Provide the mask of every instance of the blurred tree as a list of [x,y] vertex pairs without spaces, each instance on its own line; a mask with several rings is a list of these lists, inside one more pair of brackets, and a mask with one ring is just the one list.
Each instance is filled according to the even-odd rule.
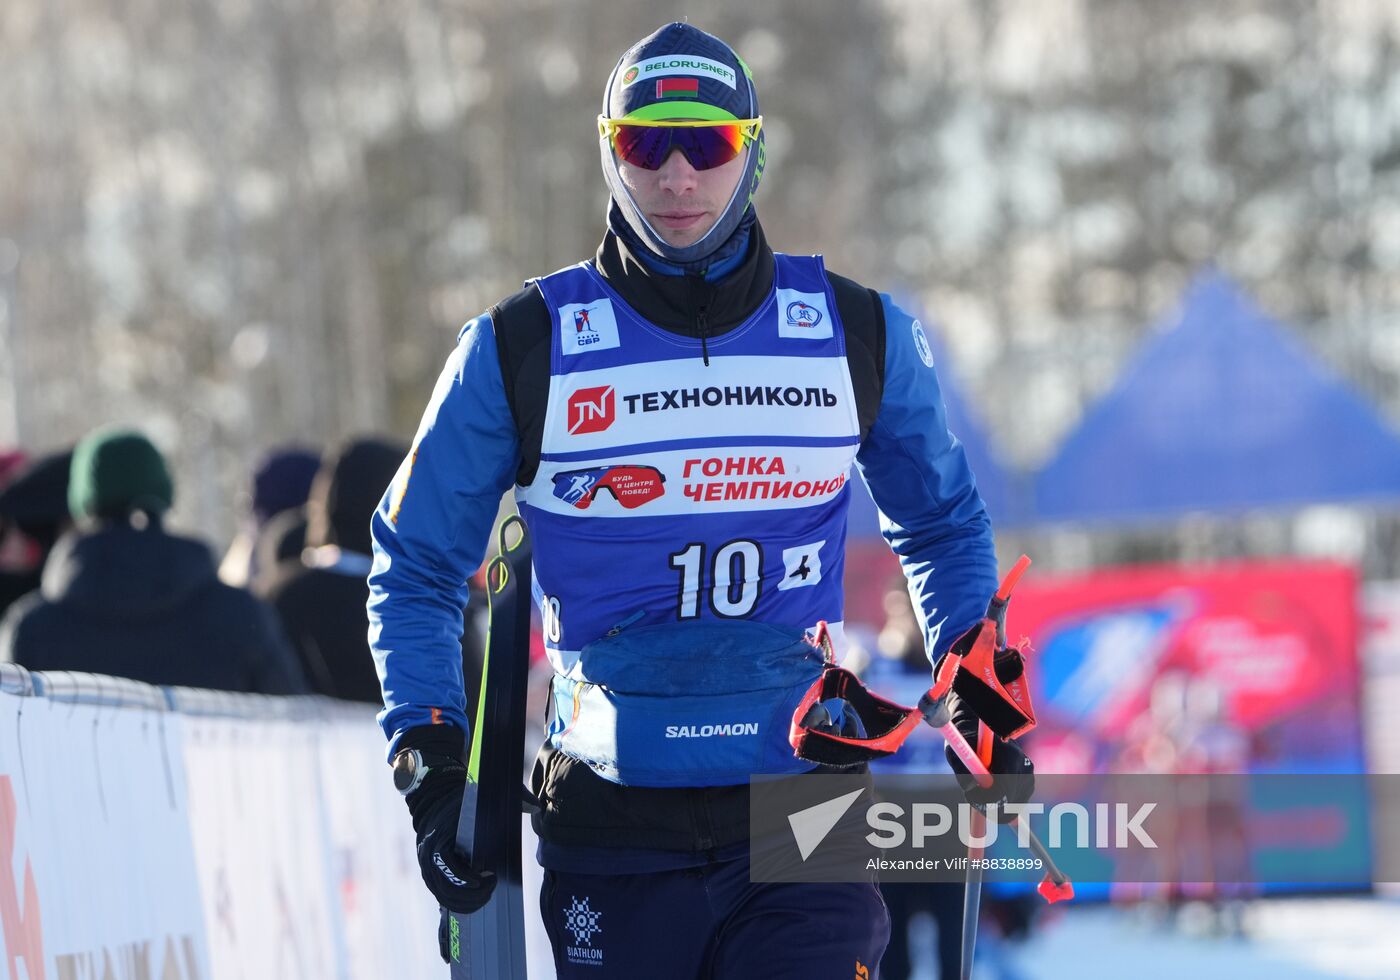
[[[596,247],[606,202],[594,125],[602,81],[627,44],[687,10],[682,2],[367,0],[123,0],[9,0],[0,11],[0,400],[0,441],[55,446],[108,419],[142,423],[169,453],[186,493],[175,516],[216,536],[232,532],[234,496],[259,448],[290,439],[325,442],[368,427],[408,436],[459,326],[532,276],[580,259]],[[1012,464],[1027,469],[1046,459],[1203,262],[1215,262],[1400,421],[1400,9],[1381,0],[1185,0],[1165,5],[1118,0],[780,0],[763,6],[725,0],[708,8],[703,26],[732,40],[757,74],[770,150],[758,206],[776,247],[827,253],[829,267],[909,295],[945,326],[951,362],[942,369],[963,385]],[[1372,515],[1375,542],[1391,538],[1384,515]],[[1055,545],[1069,563],[1094,551]],[[1289,535],[1260,530],[1257,547]]]

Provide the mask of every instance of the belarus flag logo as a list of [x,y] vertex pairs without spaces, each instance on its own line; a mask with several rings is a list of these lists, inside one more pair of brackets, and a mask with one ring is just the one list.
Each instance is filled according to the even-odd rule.
[[656,98],[698,98],[698,86],[699,80],[694,78],[663,78],[656,81]]

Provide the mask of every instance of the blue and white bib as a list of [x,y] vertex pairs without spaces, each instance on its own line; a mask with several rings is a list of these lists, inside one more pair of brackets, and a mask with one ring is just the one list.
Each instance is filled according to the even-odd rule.
[[516,496],[534,539],[535,594],[544,615],[546,649],[556,672],[554,743],[616,781],[638,785],[710,785],[743,782],[752,772],[801,771],[785,740],[791,711],[821,665],[801,634],[823,619],[840,629],[849,474],[859,443],[859,423],[837,309],[820,258],[777,255],[773,290],[745,323],[707,342],[709,365],[703,361],[700,340],[659,329],[636,314],[587,263],[536,280],[554,321],[549,394],[537,477]]

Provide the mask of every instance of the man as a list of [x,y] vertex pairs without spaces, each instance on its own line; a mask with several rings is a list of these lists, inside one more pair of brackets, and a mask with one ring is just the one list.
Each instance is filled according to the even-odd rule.
[[276,609],[314,693],[341,699],[379,703],[381,694],[365,636],[364,608],[368,597],[366,577],[371,565],[370,517],[406,450],[402,441],[363,436],[351,438],[327,451],[309,490],[306,548],[297,556],[267,571],[266,600]]
[[0,563],[0,616],[22,596],[39,588],[44,566],[57,540],[71,522],[67,499],[71,451],[65,450],[23,461],[19,469],[11,469],[0,492],[0,552],[6,556]]
[[303,694],[306,686],[270,609],[249,594],[218,582],[212,553],[203,543],[166,533],[161,522],[174,500],[173,482],[163,456],[143,435],[132,431],[103,428],[84,438],[73,451],[68,486],[68,505],[76,525],[59,538],[43,571],[41,587],[12,606],[0,623],[0,658],[37,671],[82,671],[130,678],[154,684],[270,694]]
[[[481,560],[500,497],[510,486],[533,533],[535,585],[553,669],[553,718],[532,779],[545,880],[540,904],[560,977],[855,977],[860,966],[873,976],[889,925],[874,884],[757,885],[748,881],[748,780],[751,774],[810,771],[786,743],[791,712],[822,667],[804,632],[823,619],[839,628],[849,467],[857,462],[890,526],[886,536],[904,563],[931,655],[979,620],[996,585],[991,530],[959,444],[949,434],[923,328],[883,296],[824,270],[821,260],[773,254],[751,204],[765,163],[762,122],[749,70],[724,41],[677,22],[640,41],[621,58],[608,81],[599,126],[603,170],[611,196],[607,232],[594,259],[535,281],[467,325],[438,383],[413,446],[377,511],[369,619],[387,705],[381,717],[395,765],[426,762],[430,775],[408,795],[425,882],[445,907],[467,912],[483,905],[493,885],[450,846],[460,812],[465,715],[455,646],[465,579]],[[752,735],[680,738],[720,719]],[[580,956],[579,915],[587,915],[590,949]]]
[[288,446],[269,451],[259,463],[252,476],[252,485],[240,527],[219,565],[219,579],[230,585],[255,591],[257,582],[270,570],[260,564],[259,544],[270,522],[280,515],[290,512],[303,513],[311,490],[312,483],[321,462],[318,454],[302,447]]

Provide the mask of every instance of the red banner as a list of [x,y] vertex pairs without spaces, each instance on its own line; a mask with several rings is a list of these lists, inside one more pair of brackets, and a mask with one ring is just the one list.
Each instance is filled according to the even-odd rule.
[[1046,579],[1029,575],[1012,599],[1007,623],[1012,636],[1029,635],[1035,650],[1031,669],[1041,715],[1036,750],[1044,771],[1237,772],[1254,770],[1363,771],[1359,719],[1357,644],[1357,576],[1352,568],[1332,563],[1270,560],[1206,568],[1171,566],[1118,569],[1070,578]]

